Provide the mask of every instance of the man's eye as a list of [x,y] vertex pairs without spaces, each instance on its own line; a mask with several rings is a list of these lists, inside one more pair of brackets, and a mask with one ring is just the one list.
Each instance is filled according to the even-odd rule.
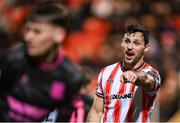
[[27,27],[25,27],[24,30],[26,32],[28,32],[30,29]]
[[126,39],[124,42],[126,43],[130,43],[130,41]]
[[137,46],[141,44],[139,42],[135,42],[133,43]]
[[41,32],[41,31],[36,29],[33,31],[37,34],[40,34]]

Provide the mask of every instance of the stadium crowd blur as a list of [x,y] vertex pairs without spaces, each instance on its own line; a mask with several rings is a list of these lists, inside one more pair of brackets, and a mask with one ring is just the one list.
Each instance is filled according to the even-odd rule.
[[[146,57],[146,61],[159,70],[162,80],[162,85],[157,100],[158,108],[157,106],[158,111],[154,113],[157,119],[153,121],[180,121],[180,92],[180,63],[179,65],[180,57],[180,0],[56,0],[56,1],[66,5],[70,9],[71,17],[69,28],[69,33],[63,47],[67,56],[91,76],[92,79],[90,84],[86,87],[82,89],[82,92],[87,95],[92,99],[95,93],[97,75],[102,67],[121,60],[121,53],[120,44],[124,31],[124,27],[130,24],[137,23],[141,23],[151,31],[150,42],[151,48]],[[23,32],[23,21],[31,7],[39,2],[47,1],[45,0],[0,0],[0,23],[11,29],[11,33],[15,36],[16,40],[22,41],[21,36]],[[3,47],[3,43],[1,42],[0,47]]]

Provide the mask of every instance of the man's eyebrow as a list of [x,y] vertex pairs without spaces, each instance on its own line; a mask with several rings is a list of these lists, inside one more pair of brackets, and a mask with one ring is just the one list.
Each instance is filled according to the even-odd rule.
[[140,42],[142,41],[138,39],[134,39],[134,41],[139,42]]
[[138,39],[134,39],[134,41],[139,41],[137,42],[141,41]]
[[130,40],[128,37],[124,37],[124,41],[125,40],[131,41]]

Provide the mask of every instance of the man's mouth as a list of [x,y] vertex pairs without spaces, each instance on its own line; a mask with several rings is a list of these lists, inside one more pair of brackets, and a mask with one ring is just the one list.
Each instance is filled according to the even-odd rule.
[[26,44],[27,48],[34,48],[34,46],[32,44],[28,43]]
[[35,47],[33,45],[29,44],[28,43],[26,49],[27,47],[27,51],[32,51]]
[[136,54],[134,52],[126,51],[125,54],[127,58],[131,58]]

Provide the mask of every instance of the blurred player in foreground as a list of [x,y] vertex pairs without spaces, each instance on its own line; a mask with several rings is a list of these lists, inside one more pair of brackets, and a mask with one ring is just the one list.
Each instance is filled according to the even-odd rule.
[[56,3],[43,3],[36,6],[32,10],[28,15],[25,21],[24,38],[24,43],[13,46],[10,45],[8,48],[2,48],[0,55],[0,121],[30,121],[43,121],[46,116],[53,110],[56,108],[58,112],[58,116],[57,121],[70,121],[71,115],[74,110],[76,104],[79,100],[78,93],[83,84],[87,82],[85,75],[78,69],[75,66],[64,54],[62,51],[59,51],[60,47],[66,36],[67,30],[67,26],[69,15],[67,9],[63,6]]
[[144,62],[144,57],[145,53],[149,50],[149,32],[146,28],[138,24],[134,24],[136,25],[131,25],[126,28],[126,31],[123,39],[121,45],[123,52],[123,58],[122,62],[119,62],[108,66],[102,69],[99,75],[98,80],[97,86],[96,93],[92,107],[88,115],[87,121],[90,122],[94,121],[109,122],[148,122],[151,113],[154,106],[154,101],[156,97],[158,91],[160,87],[160,76],[157,70],[148,64]]

